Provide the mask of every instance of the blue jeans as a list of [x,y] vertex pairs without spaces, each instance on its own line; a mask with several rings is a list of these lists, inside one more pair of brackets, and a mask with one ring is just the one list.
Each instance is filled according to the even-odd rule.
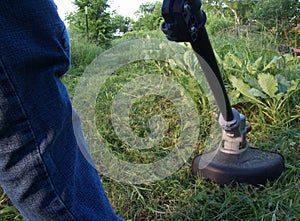
[[76,114],[72,114],[73,110],[66,89],[59,78],[67,71],[70,65],[69,40],[65,26],[58,16],[54,2],[50,0],[29,0],[25,1],[11,0],[1,0],[0,5],[0,140],[0,184],[15,206],[19,210],[26,220],[35,221],[67,221],[71,220],[96,221],[104,221],[123,220],[116,216],[107,198],[96,170],[85,158],[79,148],[75,138],[74,130],[78,126],[79,120]]

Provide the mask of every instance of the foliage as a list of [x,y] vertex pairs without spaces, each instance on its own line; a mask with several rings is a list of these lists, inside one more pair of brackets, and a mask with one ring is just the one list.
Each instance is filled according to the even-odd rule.
[[154,3],[150,3],[142,4],[141,5],[136,13],[137,17],[138,15],[138,19],[133,25],[133,30],[136,31],[151,31],[159,29],[163,19],[161,15],[161,11],[162,3],[158,1]]
[[[130,18],[119,15],[114,12],[108,12],[109,5],[108,4],[108,0],[75,0],[74,4],[77,6],[77,12],[69,15],[67,19],[70,24],[70,29],[74,34],[75,32],[82,37],[88,36],[89,41],[93,42],[102,47],[106,48],[110,45],[112,40],[113,40],[119,36],[132,31],[137,32],[147,32],[156,30],[160,29],[160,26],[162,22],[161,9],[162,3],[158,1],[154,3],[149,3],[141,4],[138,11],[135,13],[138,17],[137,21],[134,21]],[[88,8],[88,34],[86,28],[86,5]]]
[[218,14],[214,14],[210,13],[206,16],[208,17],[207,20],[206,28],[208,33],[213,35],[219,33],[224,32],[228,32],[228,31],[232,26],[234,22],[233,21],[223,17]]
[[299,14],[300,13],[299,2],[298,0],[258,0],[254,8],[252,16],[260,23],[267,27],[271,31],[279,35],[281,41],[285,40],[286,44],[293,44],[293,40],[295,35],[295,31],[291,30],[294,28],[300,23],[300,19]]
[[[217,50],[216,54],[224,79],[227,84],[227,89],[232,103],[246,106],[250,103],[257,108],[258,113],[266,124],[266,128],[269,125],[279,127],[290,122],[297,117],[295,106],[290,108],[291,100],[293,104],[300,93],[299,79],[300,59],[289,54],[281,55],[275,50],[272,50],[272,45],[268,44],[260,49],[258,43],[255,39],[253,43],[250,38],[241,39],[236,39],[232,38]],[[281,110],[290,110],[288,112]]]
[[82,39],[81,36],[76,33],[71,32],[70,34],[71,38],[71,69],[62,78],[63,82],[69,82],[68,86],[69,93],[72,98],[74,91],[79,78],[84,71],[86,67],[87,66],[99,55],[105,50],[98,46],[94,43],[90,42],[86,39]]
[[248,20],[247,16],[252,10],[254,3],[253,1],[243,1],[233,0],[235,1],[229,0],[205,0],[203,4],[203,7],[205,11],[207,8],[207,12],[215,14],[219,14],[224,18],[230,19],[234,18],[235,23],[238,25],[247,24],[249,19]]
[[133,20],[131,18],[122,16],[122,15],[117,14],[113,14],[111,19],[111,23],[113,30],[114,33],[119,33],[117,32],[123,33],[127,33],[125,32],[131,31]]
[[299,83],[299,79],[295,80],[289,81],[282,75],[278,75],[274,76],[268,73],[262,73],[258,75],[257,79],[253,77],[249,77],[246,79],[247,83],[240,79],[239,79],[232,75],[230,78],[232,84],[237,90],[235,94],[235,98],[243,97],[243,102],[251,102],[258,106],[263,114],[268,118],[270,123],[281,126],[291,120],[290,116],[286,116],[282,111],[289,102],[289,99],[295,94],[299,94],[300,90]]
[[[109,7],[108,0],[75,0],[74,3],[77,7],[77,11],[69,15],[67,19],[69,21],[71,30],[76,31],[83,36],[88,35],[88,39],[93,42],[103,47],[107,47],[110,43],[111,39],[113,38],[113,34],[114,28],[111,23],[111,15],[107,10]],[[86,6],[88,11],[88,34],[86,28]]]

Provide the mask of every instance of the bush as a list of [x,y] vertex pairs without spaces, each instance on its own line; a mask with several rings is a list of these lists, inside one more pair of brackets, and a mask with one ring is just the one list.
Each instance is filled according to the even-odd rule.
[[207,21],[206,28],[208,32],[209,33],[213,35],[222,32],[220,33],[228,32],[228,31],[234,24],[234,22],[223,17],[219,15],[209,15]]

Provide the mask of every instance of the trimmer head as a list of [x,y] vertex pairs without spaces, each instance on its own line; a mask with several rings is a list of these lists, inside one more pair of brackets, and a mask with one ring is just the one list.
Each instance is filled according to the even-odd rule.
[[226,121],[220,114],[219,123],[223,130],[222,142],[219,149],[213,152],[208,153],[195,157],[192,166],[192,174],[214,181],[220,185],[236,183],[243,183],[255,185],[263,185],[267,183],[267,181],[273,181],[280,177],[284,169],[284,158],[279,154],[250,147],[246,139],[246,134],[251,130],[251,126],[247,123],[246,124],[245,116],[239,113],[235,108],[231,110],[235,118],[231,121]]
[[[192,171],[193,175],[202,177],[209,180],[213,181],[221,185],[227,184],[242,183],[250,184],[255,185],[263,185],[267,183],[267,181],[273,181],[280,177],[284,169],[284,162],[283,157],[279,154],[272,152],[263,151],[255,148],[247,148],[247,150],[239,154],[233,154],[225,153],[219,149],[214,158],[213,158],[211,162],[206,162],[211,157],[206,157],[206,154],[201,155],[194,158],[192,165]],[[202,164],[207,166],[203,168]]]

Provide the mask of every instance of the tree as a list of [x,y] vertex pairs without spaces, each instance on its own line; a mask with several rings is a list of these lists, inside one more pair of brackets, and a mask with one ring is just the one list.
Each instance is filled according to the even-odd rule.
[[75,31],[82,35],[86,35],[86,8],[87,6],[88,18],[88,31],[87,35],[89,40],[103,47],[107,47],[110,43],[113,37],[113,28],[111,24],[111,14],[107,11],[109,7],[108,0],[75,0],[74,3],[77,7],[77,11],[69,16],[67,18],[70,24],[70,29]]
[[252,0],[205,0],[202,6],[210,11],[213,10],[215,14],[217,13],[221,14],[223,18],[228,17],[234,17],[235,21],[237,25],[241,25],[244,23],[248,23],[247,13],[248,15],[252,10],[252,9],[254,5],[254,1]]
[[133,30],[136,31],[151,31],[159,29],[161,24],[163,20],[161,13],[162,2],[156,2],[154,3],[147,3],[140,5],[139,9],[136,13],[137,17],[138,15],[138,19],[133,25]]
[[121,33],[125,33],[129,31],[130,31],[132,23],[133,23],[132,19],[128,18],[130,17],[125,17],[121,15],[117,14],[112,15],[111,24],[114,31],[114,33],[121,32]]
[[279,35],[280,39],[288,42],[293,39],[295,34],[293,29],[296,25],[300,23],[300,19],[299,17],[300,11],[299,4],[298,0],[258,0],[254,8],[252,16],[257,19],[259,23],[263,24],[267,29],[274,32]]

